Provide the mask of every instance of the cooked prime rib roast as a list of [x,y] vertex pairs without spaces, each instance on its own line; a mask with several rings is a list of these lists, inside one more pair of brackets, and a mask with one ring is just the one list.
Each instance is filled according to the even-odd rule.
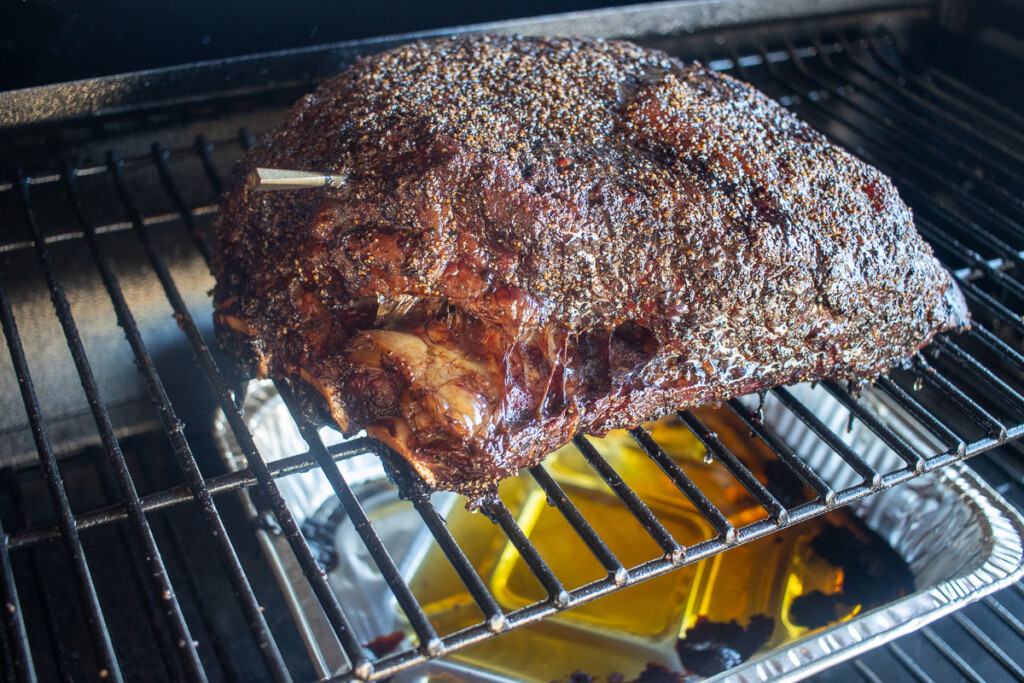
[[[535,464],[578,432],[601,434],[675,411],[803,380],[871,378],[912,356],[938,332],[968,326],[969,316],[962,295],[914,228],[912,216],[887,177],[839,148],[748,84],[628,42],[474,36],[411,44],[362,60],[300,101],[283,125],[244,155],[223,198],[217,229],[215,317],[219,342],[256,376],[289,379],[311,419],[350,434],[360,429],[394,447],[432,486],[481,497],[519,468]],[[342,188],[259,193],[245,180],[255,166],[348,174]]]

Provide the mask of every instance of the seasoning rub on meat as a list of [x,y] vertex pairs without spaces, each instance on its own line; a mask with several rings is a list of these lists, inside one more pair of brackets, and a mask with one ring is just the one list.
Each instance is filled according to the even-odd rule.
[[[830,143],[775,102],[743,82],[626,42],[474,36],[408,45],[364,59],[302,100],[282,126],[246,154],[223,198],[217,229],[215,319],[219,342],[255,375],[290,379],[312,418],[350,433],[363,428],[401,453],[432,486],[482,497],[518,468],[534,464],[577,432],[599,434],[684,408],[805,380],[873,377],[914,354],[941,330],[963,328],[969,319],[962,295],[914,228],[911,214],[886,176]],[[343,188],[257,193],[244,179],[255,166],[348,174]]]

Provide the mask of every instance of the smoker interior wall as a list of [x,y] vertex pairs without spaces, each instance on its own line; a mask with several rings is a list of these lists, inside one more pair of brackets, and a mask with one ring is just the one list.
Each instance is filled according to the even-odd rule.
[[368,37],[553,13],[634,4],[638,0],[530,0],[514,3],[466,0],[390,0],[368,3],[357,0],[300,0],[285,3],[262,0],[197,0],[142,2],[138,0],[101,0],[93,3],[76,0],[29,0],[6,3],[0,11],[0,63],[13,64],[17,67],[0,69],[0,91],[4,90],[220,58]]

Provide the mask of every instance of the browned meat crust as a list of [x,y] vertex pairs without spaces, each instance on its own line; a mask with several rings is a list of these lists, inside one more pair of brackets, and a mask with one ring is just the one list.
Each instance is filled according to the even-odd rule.
[[[480,495],[520,467],[531,465],[579,431],[601,433],[673,411],[798,381],[875,376],[916,352],[939,331],[966,326],[969,316],[961,294],[913,227],[912,216],[886,176],[839,149],[754,88],[725,76],[625,42],[465,37],[407,46],[365,59],[302,100],[285,123],[244,157],[223,200],[217,235],[215,316],[220,343],[257,375],[291,379],[313,407],[314,420],[331,421],[348,434],[363,428],[398,449],[433,486]],[[342,189],[259,193],[246,186],[245,175],[255,165],[350,174]]]

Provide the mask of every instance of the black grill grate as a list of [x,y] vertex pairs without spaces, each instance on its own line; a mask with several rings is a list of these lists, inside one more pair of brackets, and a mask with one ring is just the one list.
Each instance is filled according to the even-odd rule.
[[[641,498],[585,438],[573,443],[664,554],[639,566],[624,566],[541,464],[528,472],[607,572],[605,579],[567,588],[502,505],[484,510],[503,530],[548,594],[546,600],[505,613],[451,534],[421,480],[399,471],[409,499],[484,615],[479,625],[451,634],[438,635],[337,467],[337,460],[382,447],[366,439],[326,448],[315,431],[300,426],[310,451],[267,465],[236,407],[237,393],[176,280],[171,255],[190,249],[208,262],[211,252],[208,234],[222,175],[252,138],[244,128],[235,136],[180,145],[154,143],[149,154],[123,159],[110,150],[103,164],[77,165],[69,156],[51,169],[16,175],[0,187],[0,201],[10,214],[0,255],[0,318],[36,446],[38,464],[6,472],[0,569],[4,603],[4,664],[11,677],[27,680],[95,675],[117,681],[134,673],[131,635],[115,602],[98,592],[95,574],[112,570],[84,537],[115,533],[160,659],[171,678],[240,680],[251,676],[281,680],[307,675],[311,665],[278,645],[289,626],[265,614],[269,590],[254,579],[253,559],[239,555],[240,539],[224,523],[234,504],[219,495],[245,488],[257,493],[270,506],[350,664],[337,678],[378,678],[715,554],[1024,435],[1024,358],[1021,354],[1024,248],[1024,139],[1022,117],[938,71],[912,62],[888,32],[769,45],[736,41],[708,62],[764,89],[832,138],[891,175],[917,216],[919,229],[954,273],[970,302],[976,325],[961,337],[939,339],[926,356],[880,380],[874,388],[912,415],[946,450],[921,454],[878,418],[844,385],[823,382],[823,387],[907,464],[896,471],[878,471],[784,388],[771,393],[863,479],[854,486],[835,491],[743,403],[730,400],[729,407],[816,497],[787,508],[693,412],[679,413],[685,425],[765,510],[764,519],[736,528],[644,429],[632,430],[634,439],[718,534],[691,547],[680,545]],[[419,639],[419,646],[376,659],[363,647],[279,491],[276,479],[314,468],[322,469]],[[40,270],[102,444],[77,459],[57,461],[35,389],[31,366],[3,276],[30,263]],[[167,374],[154,359],[119,279],[116,257],[124,249],[137,249],[191,349],[203,392],[222,408],[249,465],[245,471],[205,475],[198,461],[211,450],[208,441],[184,428],[181,401],[166,390]],[[120,439],[72,312],[56,250],[82,244],[129,346],[166,440],[129,450]],[[1010,674],[1021,678],[1020,663],[980,630],[969,615],[952,617]],[[204,585],[212,571],[225,581],[237,607],[228,617],[204,608]],[[220,565],[201,575],[189,565],[195,538],[176,530],[186,507],[194,517],[191,529]],[[260,665],[240,660],[236,644],[225,642],[225,618],[244,623]],[[944,641],[936,625],[919,633],[966,677],[979,674]],[[65,482],[81,466],[97,473],[102,499],[87,501]],[[915,678],[931,680],[902,641],[883,650]],[[998,598],[981,603],[1022,638],[1021,613]],[[1010,443],[993,462],[1021,482],[1020,446]],[[72,608],[47,597],[51,585],[64,570],[74,593]],[[868,680],[876,680],[869,655],[845,666]],[[38,522],[38,500],[25,498],[27,489],[51,502]],[[18,600],[30,595],[38,607],[27,611]],[[173,241],[183,228],[188,243]]]

